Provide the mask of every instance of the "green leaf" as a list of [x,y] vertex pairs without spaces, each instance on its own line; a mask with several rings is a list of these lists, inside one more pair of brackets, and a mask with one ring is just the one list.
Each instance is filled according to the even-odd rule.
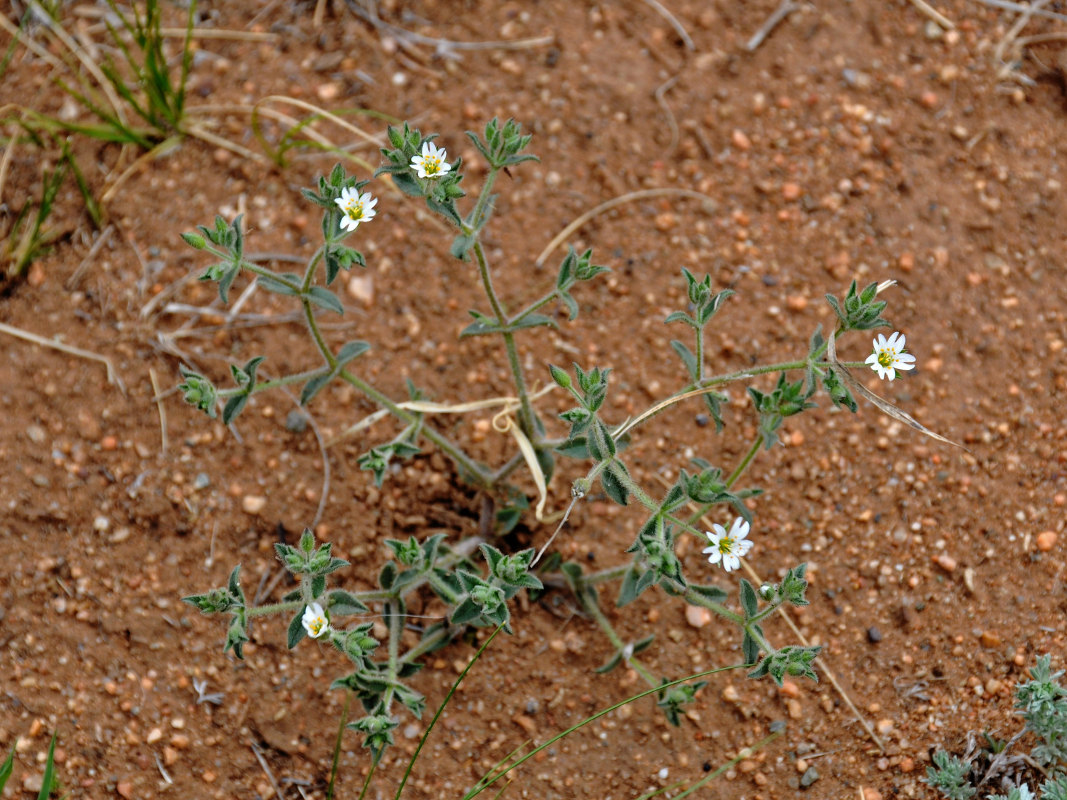
[[369,611],[368,607],[361,602],[356,596],[344,590],[339,589],[335,589],[328,592],[326,607],[332,615],[345,616],[366,613]]
[[699,329],[699,326],[693,318],[684,312],[680,311],[675,311],[668,315],[664,322],[667,324],[679,321],[684,322],[695,329]]
[[261,287],[269,291],[288,296],[299,296],[300,292],[299,287],[300,281],[300,277],[291,273],[276,275],[264,275],[262,274],[257,277],[257,284]]
[[618,464],[613,464],[603,471],[600,476],[602,485],[606,493],[612,500],[620,505],[627,505],[627,498],[629,493],[623,484],[614,474],[613,470],[620,466],[625,472],[625,468]]
[[696,357],[690,349],[684,344],[677,340],[671,340],[670,345],[682,360],[686,368],[690,378],[695,381],[699,378],[698,367]]
[[327,368],[324,372],[314,376],[305,383],[300,396],[300,405],[305,406],[327,385],[334,376],[332,371]]
[[755,591],[752,585],[747,579],[740,578],[740,601],[745,614],[746,620],[755,617],[758,613],[758,599]]
[[15,752],[15,747],[13,744],[8,756],[2,765],[0,765],[0,792],[2,792],[13,771],[13,767]]
[[744,663],[747,665],[755,665],[759,659],[760,649],[758,644],[746,629],[744,633],[742,646]]
[[379,584],[382,589],[386,591],[390,591],[395,583],[398,573],[398,569],[395,562],[391,561],[387,561],[382,567],[379,576]]
[[728,596],[727,592],[716,586],[712,585],[705,586],[701,585],[691,584],[689,587],[694,593],[713,602],[720,603],[726,600]]
[[334,311],[339,314],[344,314],[344,306],[338,297],[331,291],[321,286],[311,286],[306,296],[308,300],[313,303],[328,310]]
[[291,650],[295,648],[306,636],[306,631],[302,623],[302,616],[306,605],[299,610],[289,624],[287,634],[287,647]]
[[622,653],[620,650],[616,650],[609,660],[602,665],[594,669],[594,672],[600,674],[605,674],[616,668],[622,661]]
[[459,625],[466,624],[476,619],[481,615],[482,611],[481,607],[468,597],[456,608],[450,619],[451,623],[455,625]]
[[44,771],[42,777],[42,784],[38,796],[38,800],[48,800],[57,786],[54,763],[54,754],[57,735],[53,734],[48,751]]

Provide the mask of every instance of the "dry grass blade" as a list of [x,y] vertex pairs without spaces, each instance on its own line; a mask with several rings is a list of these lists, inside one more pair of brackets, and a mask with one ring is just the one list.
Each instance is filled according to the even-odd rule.
[[691,37],[678,19],[672,14],[670,10],[663,5],[657,0],[641,0],[666,19],[671,26],[682,40],[686,48],[691,51],[695,50],[695,46]]
[[1013,54],[1011,61],[1018,62],[1021,57],[1021,45],[1016,41],[1020,33],[1030,22],[1035,14],[1048,4],[1050,0],[1035,0],[1034,4],[1021,13],[1005,36],[997,45],[994,51],[994,58],[998,66],[998,78],[1005,78],[1012,77],[1017,70],[1017,63],[1005,63],[1005,54],[1010,50]]
[[39,4],[36,0],[30,0],[29,5],[38,20],[73,54],[101,88],[111,105],[116,117],[124,127],[130,127],[124,111],[123,103],[107,78],[96,63],[84,50]]
[[97,255],[102,248],[109,240],[114,230],[114,225],[108,225],[99,235],[93,243],[90,249],[78,266],[64,284],[64,288],[70,291],[76,290],[81,284],[85,273],[94,262]]
[[513,40],[497,40],[466,42],[422,35],[384,21],[378,16],[375,4],[369,4],[369,10],[353,0],[347,0],[348,7],[355,15],[398,40],[414,44],[433,45],[438,52],[443,54],[453,50],[487,50],[498,49],[507,50],[528,49],[551,45],[556,41],[556,37],[552,35]]
[[687,197],[704,201],[714,202],[714,198],[708,195],[691,190],[678,188],[661,188],[636,191],[614,198],[599,205],[582,214],[562,229],[546,246],[535,260],[535,267],[540,268],[551,253],[574,232],[582,227],[585,223],[604,212],[633,201],[669,196]]
[[946,29],[953,29],[956,27],[954,23],[927,3],[926,0],[910,0],[913,5],[922,13],[937,23],[937,24]]
[[165,408],[162,402],[163,398],[160,387],[157,375],[153,367],[149,367],[149,375],[157,408],[159,420],[161,436],[161,455],[165,457],[168,452],[168,443],[167,424]]
[[174,28],[164,27],[159,29],[160,35],[170,38],[178,38],[185,39],[188,34],[190,39],[263,42],[276,43],[281,39],[278,34],[266,32],[257,32],[200,28],[193,28],[191,33],[184,28]]
[[1037,8],[1008,0],[974,0],[984,5],[1004,10],[1014,11],[1019,13],[1042,17],[1067,22],[1067,14],[1060,13],[1042,8]]
[[116,386],[125,396],[126,392],[126,386],[116,371],[110,359],[105,356],[45,338],[4,323],[0,323],[0,332],[78,357],[99,362],[105,365],[107,372],[107,379],[109,383]]
[[791,13],[799,9],[800,5],[789,0],[783,0],[775,10],[745,45],[745,49],[750,52],[755,51],[778,25]]
[[932,438],[960,448],[966,450],[962,445],[938,434],[927,428],[908,414],[864,387],[848,370],[838,359],[836,352],[836,343],[834,335],[830,335],[827,340],[827,359],[853,392],[865,398],[887,415]]

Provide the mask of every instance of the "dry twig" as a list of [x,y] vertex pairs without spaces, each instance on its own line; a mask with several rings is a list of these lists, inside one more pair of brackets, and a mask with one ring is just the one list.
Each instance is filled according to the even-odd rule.
[[679,188],[661,188],[636,191],[617,197],[605,202],[582,214],[562,229],[549,243],[536,258],[534,263],[535,267],[540,268],[551,253],[575,231],[582,227],[588,221],[603,212],[632,201],[668,196],[679,196],[714,202],[714,198],[702,193],[691,190]]
[[745,49],[750,52],[755,51],[778,25],[791,13],[799,9],[800,5],[790,0],[781,0],[779,5],[760,28],[749,40],[745,45]]
[[695,50],[695,46],[691,37],[678,19],[663,5],[657,0],[642,0],[648,5],[654,9],[659,14],[664,17],[682,40],[686,48],[691,51]]
[[165,457],[168,451],[168,439],[166,414],[158,378],[154,368],[149,367],[149,374],[158,413],[161,435],[161,455]]
[[126,386],[118,374],[109,358],[90,351],[68,345],[34,334],[4,323],[0,323],[0,332],[5,333],[24,340],[82,358],[99,362],[105,365],[107,372],[107,379],[110,384],[115,385],[125,396],[126,392]]
[[80,285],[85,273],[91,265],[102,247],[106,244],[114,230],[114,226],[109,224],[100,234],[93,243],[89,251],[65,283],[64,286],[68,291],[76,290]]
[[927,3],[926,0],[910,0],[913,5],[922,13],[934,21],[943,28],[948,29],[954,29],[955,25],[952,21],[939,12]]

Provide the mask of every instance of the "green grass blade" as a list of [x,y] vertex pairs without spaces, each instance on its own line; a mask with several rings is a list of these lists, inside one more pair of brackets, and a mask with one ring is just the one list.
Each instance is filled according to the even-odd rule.
[[4,790],[5,786],[13,771],[15,751],[15,746],[13,745],[6,760],[4,762],[0,767],[0,793]]
[[56,741],[56,737],[53,733],[47,756],[44,772],[42,778],[42,785],[38,796],[38,800],[48,800],[56,787],[56,783],[54,763],[54,753]]
[[462,800],[471,800],[510,771],[573,732],[636,700],[658,693],[666,689],[692,680],[730,670],[748,668],[746,664],[737,664],[708,670],[662,684],[639,693],[604,709],[556,735],[521,758],[505,770],[487,780],[485,778],[464,796]]
[[99,204],[93,195],[84,175],[71,152],[69,140],[63,142],[63,158],[73,173],[79,191],[82,196],[85,207],[94,225],[98,230],[102,228],[103,212]]
[[504,626],[500,624],[487,639],[467,664],[449,690],[420,740],[418,745],[408,764],[395,796],[395,800],[399,800],[421,751],[431,732],[460,684],[473,666],[499,633],[503,630]]

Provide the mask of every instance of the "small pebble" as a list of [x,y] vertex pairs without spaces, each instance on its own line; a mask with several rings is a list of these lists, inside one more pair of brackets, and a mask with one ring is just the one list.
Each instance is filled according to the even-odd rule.
[[892,720],[887,718],[879,720],[876,724],[876,730],[881,734],[885,735],[892,731],[894,724]]
[[800,785],[805,788],[810,786],[816,782],[820,777],[815,767],[809,767],[800,778]]
[[992,649],[999,648],[1002,643],[1001,637],[995,633],[990,631],[984,631],[979,635],[979,640],[982,647]]
[[741,151],[746,151],[750,149],[752,144],[750,138],[745,133],[738,129],[736,129],[732,132],[731,139],[734,146]]
[[866,633],[868,641],[873,644],[881,641],[883,637],[877,626],[868,628]]
[[1036,546],[1038,550],[1045,552],[1050,551],[1057,541],[1057,534],[1053,531],[1042,531],[1036,538]]
[[263,510],[268,500],[264,497],[247,495],[242,500],[242,509],[247,513],[253,515],[257,515]]
[[879,791],[871,787],[864,787],[862,790],[862,800],[882,800],[882,796]]
[[946,554],[939,554],[932,559],[937,565],[947,572],[951,572],[955,570],[958,563],[955,558]]
[[687,605],[685,614],[688,624],[695,628],[701,628],[708,624],[711,620],[711,614],[709,610],[701,606]]
[[132,782],[128,780],[122,780],[117,783],[115,791],[119,796],[128,800],[132,800],[134,794]]

